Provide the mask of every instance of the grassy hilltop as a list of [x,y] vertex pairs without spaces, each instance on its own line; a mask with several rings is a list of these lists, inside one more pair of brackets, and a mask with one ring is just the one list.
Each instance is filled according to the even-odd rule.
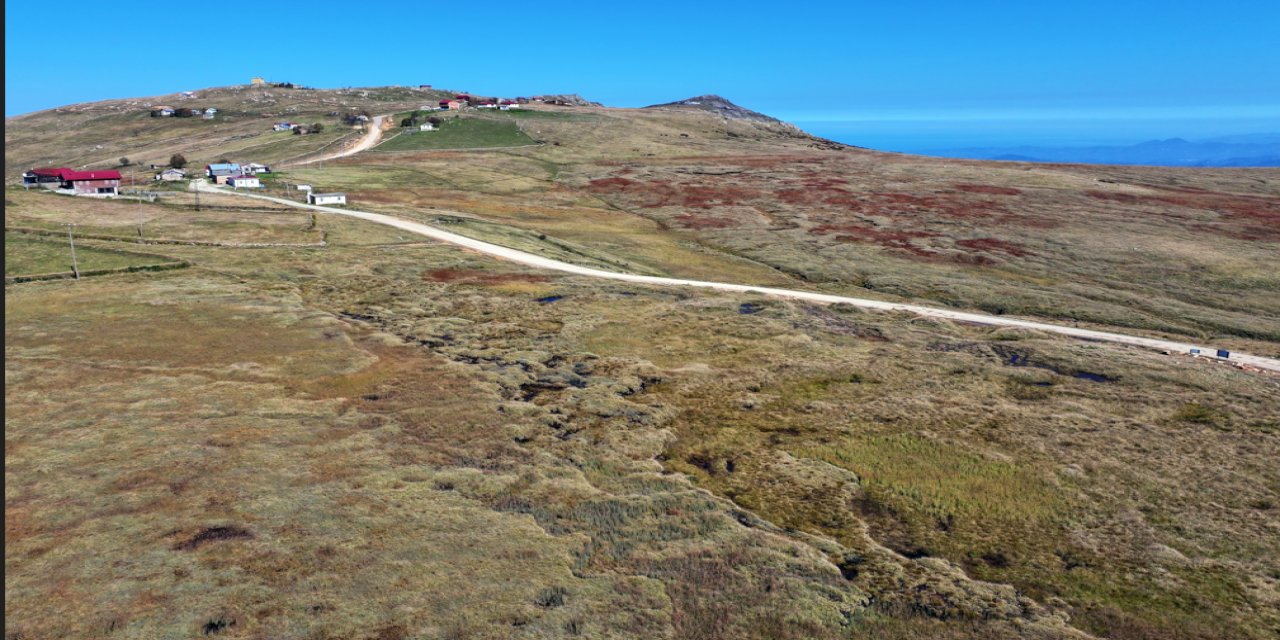
[[[233,198],[163,188],[155,202],[74,198],[7,187],[6,276],[65,268],[63,223],[76,223],[83,260],[128,267],[144,254],[192,264],[184,269],[17,283],[6,287],[6,637],[11,638],[632,638],[1273,638],[1280,629],[1280,378],[1178,356],[1044,335],[743,295],[637,286],[531,270],[356,220]],[[1280,355],[1280,171],[1097,167],[941,160],[881,153],[831,143],[708,97],[643,109],[533,105],[526,112],[470,111],[451,115],[440,131],[408,134],[393,125],[375,149],[321,165],[282,165],[267,191],[296,199],[286,181],[347,193],[351,208],[399,215],[562,260],[609,269],[821,291],[1038,318],[1141,335],[1203,339],[1264,355]],[[177,95],[74,106],[6,121],[7,178],[33,165],[113,166],[121,155],[148,164],[182,152],[194,166],[224,158],[277,164],[358,135],[328,113],[368,112],[398,121],[445,94],[389,87],[343,91],[237,87],[196,92],[223,112],[214,120],[149,118],[142,103],[181,105]],[[326,122],[322,135],[271,133],[272,121]]]

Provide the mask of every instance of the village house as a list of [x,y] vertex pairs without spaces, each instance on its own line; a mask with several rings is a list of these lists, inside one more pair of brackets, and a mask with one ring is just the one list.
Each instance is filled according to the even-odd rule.
[[250,84],[253,85],[265,85],[266,81],[261,77],[252,77]]
[[437,129],[434,124],[427,122],[428,123],[423,123],[418,126],[419,131],[433,131]]
[[155,180],[164,181],[180,181],[186,179],[186,170],[175,168],[169,168],[162,171],[155,176]]
[[439,104],[441,110],[460,110],[463,105],[459,102],[455,100],[442,100]]
[[320,193],[308,192],[307,199],[308,204],[319,205],[346,205],[346,193]]
[[432,85],[428,84],[420,84],[418,88],[422,90],[428,90],[432,89]]
[[212,177],[215,171],[235,171],[235,175],[239,175],[243,173],[238,163],[213,163],[205,166],[206,175]]
[[258,163],[249,163],[241,166],[244,175],[253,175],[271,173],[271,167],[267,165]]
[[61,168],[35,168],[23,174],[24,185],[37,184],[45,188],[55,189],[61,193],[86,196],[117,196],[121,178],[120,172],[114,170],[77,171],[65,167]]
[[249,175],[230,176],[225,183],[236,189],[245,188],[261,188],[261,182],[257,176]]
[[298,127],[299,125],[295,123],[287,122],[278,122],[273,125],[273,131],[279,132],[284,131],[289,131]]
[[174,115],[175,111],[173,107],[164,105],[152,106],[150,113],[151,117],[169,117]]
[[226,184],[229,179],[235,177],[243,175],[244,172],[238,163],[220,163],[216,164],[206,165],[206,175],[216,184]]

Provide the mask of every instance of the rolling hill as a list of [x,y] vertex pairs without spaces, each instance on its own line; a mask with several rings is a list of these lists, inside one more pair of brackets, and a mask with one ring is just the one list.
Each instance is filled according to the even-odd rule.
[[[122,155],[146,165],[182,152],[193,166],[225,159],[276,164],[264,192],[298,201],[297,182],[347,194],[350,207],[400,216],[550,258],[613,271],[737,282],[972,310],[1156,337],[1212,341],[1260,355],[1280,356],[1280,174],[1274,169],[1201,169],[966,161],[882,153],[825,141],[711,95],[640,109],[538,104],[513,112],[470,110],[452,115],[447,149],[392,127],[373,150],[313,165],[287,164],[354,135],[343,114],[406,115],[446,95],[396,87],[341,90],[229,87],[194,92],[221,112],[215,120],[150,118],[147,105],[180,103],[180,94],[70,106],[6,120],[6,250],[34,252],[5,262],[56,270],[68,222],[96,260],[139,248],[190,267],[21,283],[6,286],[6,635],[16,637],[558,638],[1270,638],[1279,627],[1280,378],[1223,363],[1042,334],[743,294],[661,288],[527,268],[356,220],[232,197],[151,186],[155,201],[82,199],[16,187],[15,177],[31,165],[114,167]],[[327,124],[316,137],[271,132],[280,119]]]

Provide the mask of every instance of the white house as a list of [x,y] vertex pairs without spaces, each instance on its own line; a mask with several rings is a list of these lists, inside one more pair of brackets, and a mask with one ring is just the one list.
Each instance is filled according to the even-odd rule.
[[346,205],[346,197],[345,193],[319,193],[309,192],[307,198],[308,204],[319,205],[331,205],[335,204]]
[[186,179],[186,174],[185,170],[176,168],[169,168],[162,171],[155,176],[155,180],[164,181],[178,181]]
[[280,122],[273,125],[273,131],[279,132],[282,131],[289,131],[300,126],[294,123],[286,122]]
[[307,191],[312,191],[312,185],[303,183],[295,185],[294,189],[302,191],[304,190]]
[[419,125],[419,131],[432,131],[436,129],[434,124],[430,123],[423,123]]
[[258,163],[249,163],[241,166],[243,173],[247,175],[254,175],[272,172],[270,166]]
[[233,177],[227,179],[226,183],[236,189],[245,188],[261,188],[260,180],[256,176],[248,175],[241,175]]

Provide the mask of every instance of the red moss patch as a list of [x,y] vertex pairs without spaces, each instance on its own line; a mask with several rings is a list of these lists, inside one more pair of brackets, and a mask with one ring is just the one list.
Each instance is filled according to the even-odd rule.
[[954,188],[963,192],[996,195],[1003,195],[1010,196],[1019,195],[1023,192],[1016,188],[990,185],[970,184],[955,184]]
[[633,180],[621,177],[611,177],[592,180],[588,182],[588,189],[597,192],[618,192],[637,183]]
[[1280,241],[1280,198],[1248,196],[1187,189],[1168,189],[1177,195],[1153,195],[1092,191],[1084,192],[1088,197],[1099,200],[1137,206],[1147,206],[1165,209],[1172,207],[1212,211],[1220,215],[1224,224],[1197,225],[1196,228],[1239,239],[1259,241]]
[[888,248],[906,251],[915,255],[933,257],[939,253],[912,244],[913,239],[936,237],[941,234],[924,231],[908,231],[888,230],[857,224],[824,224],[809,229],[809,234],[820,235],[837,234],[834,238],[837,242],[858,243],[873,243]]

